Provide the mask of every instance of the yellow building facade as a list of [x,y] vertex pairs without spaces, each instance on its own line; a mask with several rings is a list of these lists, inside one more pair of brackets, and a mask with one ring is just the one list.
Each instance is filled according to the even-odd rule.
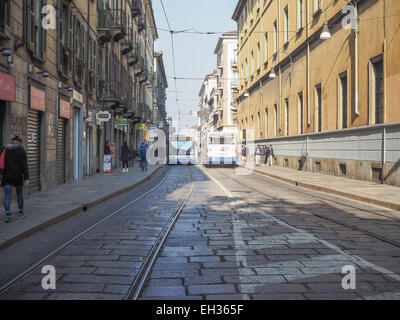
[[[386,128],[384,124],[395,124],[400,121],[400,94],[398,88],[400,81],[400,0],[360,0],[356,1],[338,0],[239,0],[232,18],[238,23],[238,65],[239,73],[238,118],[240,130],[254,130],[254,142],[272,142],[274,138],[280,143],[284,139],[318,134],[327,137],[327,132],[334,136],[344,132],[348,134],[362,128]],[[391,169],[396,162],[395,156],[390,155],[391,165],[383,154],[383,161],[369,161],[381,164],[380,180],[385,180],[385,172]],[[286,165],[299,168],[299,157],[282,153]],[[327,164],[322,164],[322,172],[337,174],[338,170]],[[354,169],[350,177],[373,180],[370,174],[356,174]],[[396,133],[395,142],[389,151],[394,153],[399,146]],[[400,185],[400,176],[388,180]],[[339,161],[342,157],[339,151],[333,157]],[[310,162],[307,170],[314,170],[315,165]],[[370,152],[388,152],[371,148]]]

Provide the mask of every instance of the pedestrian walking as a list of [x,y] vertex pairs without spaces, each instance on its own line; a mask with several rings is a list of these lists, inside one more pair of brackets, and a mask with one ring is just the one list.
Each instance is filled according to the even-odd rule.
[[261,154],[261,149],[260,145],[257,145],[256,149],[255,149],[256,165],[257,166],[261,165],[260,164]]
[[29,186],[29,181],[28,164],[26,151],[23,147],[23,140],[18,136],[14,136],[12,139],[11,144],[4,146],[2,153],[2,159],[5,155],[2,185],[5,188],[4,203],[6,218],[6,222],[11,222],[11,213],[10,209],[11,201],[12,187],[15,187],[17,195],[17,201],[19,210],[18,214],[19,218],[25,218],[24,207],[23,186]]
[[128,171],[128,163],[130,156],[130,151],[126,141],[125,141],[122,146],[120,152],[120,161],[122,161],[123,166],[122,171],[123,173],[127,173]]
[[147,157],[146,159],[147,154],[147,150],[148,150],[145,144],[143,142],[138,150],[138,158],[140,162],[140,165],[142,169],[142,172],[146,170],[147,172]]
[[266,162],[267,158],[266,160],[267,149],[265,145],[262,145],[261,148],[261,166],[264,167],[265,167],[265,165],[267,161]]
[[272,145],[270,145],[267,151],[267,167],[268,167],[270,163],[272,168],[273,165],[273,162],[274,154],[273,150]]
[[129,161],[132,161],[132,167],[136,166],[135,165],[135,159],[137,155],[136,151],[132,146],[129,148],[130,152],[129,157]]
[[104,155],[111,155],[111,147],[110,149],[109,141],[105,141],[104,148]]
[[242,159],[242,163],[245,164],[246,162],[246,146],[244,145],[242,145],[241,153]]

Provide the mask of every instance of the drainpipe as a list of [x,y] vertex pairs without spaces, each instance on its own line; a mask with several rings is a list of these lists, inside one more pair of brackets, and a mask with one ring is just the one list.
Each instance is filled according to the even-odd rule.
[[310,20],[309,12],[309,8],[310,8],[309,4],[309,0],[307,0],[306,8],[307,14],[307,20],[306,24],[307,28],[307,72],[306,76],[307,80],[307,123],[309,127],[311,123],[310,106],[311,101],[310,96],[311,89],[310,91],[310,48],[309,35],[310,31],[309,26],[309,18]]
[[358,25],[358,4],[356,1],[354,6],[355,12],[355,18],[354,16],[355,22],[355,28],[354,32],[355,42],[355,53],[354,51],[355,59],[355,113],[358,117],[359,113],[359,97],[358,93],[359,81],[359,76],[358,71],[359,67],[358,66],[359,62],[358,47],[358,32],[359,34]]

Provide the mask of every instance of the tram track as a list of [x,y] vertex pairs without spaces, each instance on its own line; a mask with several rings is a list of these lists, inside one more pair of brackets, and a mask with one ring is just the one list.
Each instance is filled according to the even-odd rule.
[[[263,196],[274,200],[279,201],[295,209],[300,210],[319,218],[347,228],[361,233],[376,239],[394,246],[400,249],[400,243],[387,238],[377,234],[369,231],[344,222],[312,211],[305,208],[301,206],[297,206],[288,201],[271,195],[260,191],[234,178],[230,174],[229,176],[217,169],[216,171],[234,181],[238,184]],[[384,217],[388,219],[397,224],[400,224],[400,221],[392,218],[385,215],[376,213],[372,211],[360,208],[350,205],[344,203],[336,202],[338,204],[373,214],[377,216]],[[329,202],[336,203],[333,201],[324,199],[316,195],[315,197],[321,200],[325,204],[329,205]],[[286,188],[287,189],[294,192],[304,195],[304,193],[298,190],[295,190],[291,188]],[[279,184],[279,187],[285,188],[284,185]],[[272,184],[278,186],[278,184],[268,181]]]
[[[128,292],[124,295],[123,300],[137,300],[140,296],[144,288],[146,281],[152,270],[152,268],[158,257],[170,232],[174,226],[185,206],[187,202],[190,198],[194,190],[195,180],[190,168],[187,167],[188,173],[191,179],[191,186],[189,191],[179,203],[178,208],[174,210],[159,233],[149,253],[145,258],[137,274],[130,285]],[[168,171],[160,182],[152,188],[136,198],[122,206],[118,209],[98,222],[83,231],[51,252],[47,255],[34,263],[16,276],[0,287],[0,296],[7,294],[12,287],[30,275],[42,265],[61,254],[66,249],[70,247],[76,242],[89,234],[96,229],[103,225],[114,217],[123,210],[133,205],[138,201],[153,193],[162,185],[167,181],[172,169],[168,167]]]
[[191,167],[187,167],[190,176],[192,180],[191,186],[190,190],[185,198],[181,202],[179,206],[169,218],[167,222],[164,226],[156,240],[154,245],[151,250],[149,254],[146,258],[140,269],[138,274],[135,278],[129,289],[128,293],[124,296],[124,300],[137,300],[140,296],[144,288],[147,279],[150,274],[155,263],[168,236],[186,205],[194,190],[195,180],[190,168]]

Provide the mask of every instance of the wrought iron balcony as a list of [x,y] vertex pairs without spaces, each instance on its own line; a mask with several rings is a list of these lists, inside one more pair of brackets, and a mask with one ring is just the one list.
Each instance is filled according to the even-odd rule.
[[109,107],[113,108],[113,109],[117,107],[122,103],[121,94],[121,87],[122,89],[121,82],[120,82],[116,80],[111,80],[111,78],[108,82],[108,87],[107,85],[104,91],[104,97],[103,101],[107,103]]
[[126,13],[124,9],[112,9],[112,14],[114,23],[113,34],[114,41],[118,41],[122,39],[126,35],[127,31],[126,17]]
[[101,46],[108,42],[110,42],[113,35],[113,18],[110,11],[108,10],[99,10],[98,13],[98,17],[97,38],[100,45]]
[[127,63],[129,66],[133,66],[138,63],[139,59],[138,48],[138,44],[133,42],[132,49],[129,53],[127,57]]
[[144,72],[145,70],[144,62],[144,58],[143,57],[139,57],[138,60],[137,64],[135,66],[134,71],[136,76],[138,76]]
[[139,33],[145,30],[146,28],[146,17],[144,13],[140,16],[139,15],[138,24],[138,31]]
[[238,89],[238,84],[237,80],[232,80],[231,83],[231,88],[234,90]]
[[134,18],[141,15],[142,11],[142,5],[141,0],[131,0],[131,12],[132,18]]
[[127,32],[125,36],[121,42],[121,54],[124,55],[128,54],[133,48],[134,35],[133,30],[131,27],[128,27]]

